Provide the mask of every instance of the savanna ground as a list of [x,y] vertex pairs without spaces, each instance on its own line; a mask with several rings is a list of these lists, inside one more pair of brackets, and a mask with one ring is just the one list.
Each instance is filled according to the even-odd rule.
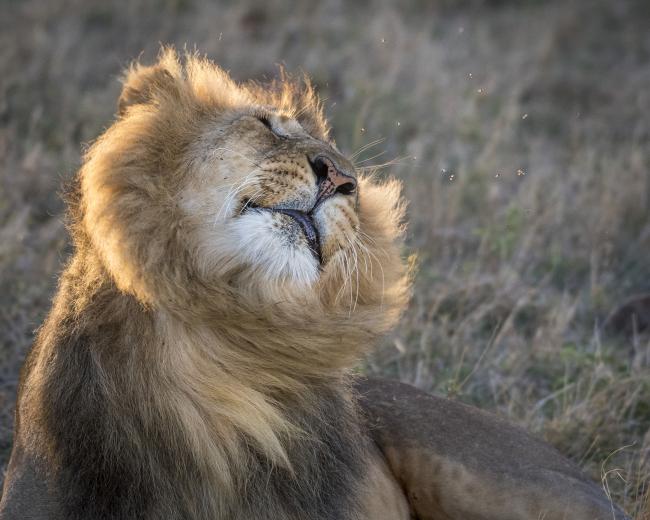
[[160,42],[198,48],[241,79],[274,77],[280,62],[290,71],[308,71],[323,96],[339,147],[350,153],[366,146],[357,159],[360,165],[391,163],[380,170],[402,178],[411,203],[407,254],[417,254],[419,266],[412,303],[397,331],[383,343],[363,369],[411,382],[422,388],[495,411],[541,435],[582,467],[637,519],[647,519],[650,455],[650,5],[646,0],[523,1],[437,0],[291,3],[278,0],[202,3],[192,0],[149,0],[141,2],[4,0],[0,22],[0,462],[5,465],[10,449],[13,407],[19,366],[48,307],[58,274],[70,251],[62,216],[59,187],[76,171],[84,146],[110,124],[119,90],[118,74],[133,58],[154,59]]

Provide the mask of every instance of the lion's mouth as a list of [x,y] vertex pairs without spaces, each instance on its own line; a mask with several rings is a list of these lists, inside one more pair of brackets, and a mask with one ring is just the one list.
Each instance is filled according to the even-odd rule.
[[266,207],[259,206],[249,203],[245,206],[249,209],[267,211],[283,214],[293,219],[300,227],[306,239],[309,248],[319,262],[322,263],[321,249],[320,244],[319,234],[312,218],[311,214],[300,210],[280,208]]

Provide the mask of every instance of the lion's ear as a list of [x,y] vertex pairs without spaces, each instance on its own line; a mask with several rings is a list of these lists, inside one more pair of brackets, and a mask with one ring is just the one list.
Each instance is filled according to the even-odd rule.
[[152,101],[158,93],[170,93],[174,91],[175,87],[175,78],[165,65],[159,63],[151,66],[142,66],[138,64],[131,67],[126,73],[123,80],[123,88],[118,101],[118,112],[120,116],[124,115],[130,106],[140,104],[146,104]]

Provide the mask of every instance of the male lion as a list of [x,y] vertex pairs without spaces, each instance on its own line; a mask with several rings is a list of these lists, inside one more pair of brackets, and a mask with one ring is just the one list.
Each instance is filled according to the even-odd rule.
[[404,385],[352,378],[351,369],[368,347],[395,323],[408,297],[408,277],[399,253],[404,208],[396,181],[379,183],[361,176],[330,140],[320,104],[311,87],[285,79],[264,87],[253,83],[238,85],[212,63],[191,55],[181,60],[169,49],[153,67],[134,66],[126,75],[117,119],[87,152],[70,203],[70,227],[76,251],[61,277],[53,307],[24,366],[17,407],[15,440],[0,509],[1,519],[311,519],[603,519],[624,516],[576,468],[549,447],[500,420],[457,403],[435,398]]

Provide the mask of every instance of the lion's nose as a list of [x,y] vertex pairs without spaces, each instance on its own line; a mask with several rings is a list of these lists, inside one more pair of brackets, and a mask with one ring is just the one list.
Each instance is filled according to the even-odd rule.
[[319,201],[332,196],[337,193],[348,195],[355,193],[357,186],[357,180],[351,175],[343,171],[333,160],[328,157],[322,155],[309,162],[317,178],[318,190],[318,199]]

